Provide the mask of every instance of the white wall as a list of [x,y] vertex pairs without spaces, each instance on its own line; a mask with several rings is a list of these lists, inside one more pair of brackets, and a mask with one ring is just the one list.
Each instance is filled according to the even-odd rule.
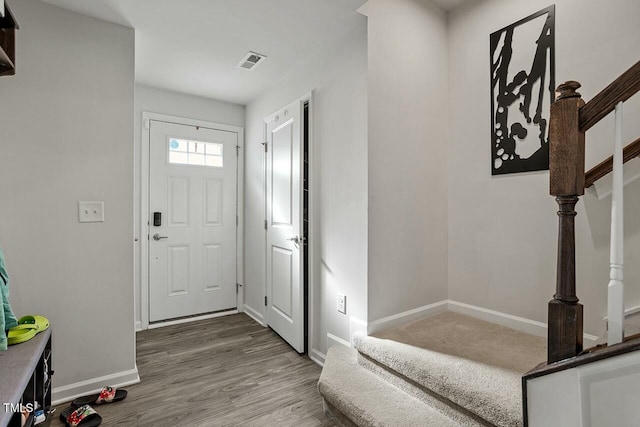
[[[53,331],[54,389],[106,375],[116,382],[136,378],[133,321],[133,146],[134,34],[133,30],[66,11],[35,0],[23,0],[10,3],[21,27],[17,34],[17,76],[0,78],[0,243],[5,249],[11,282],[11,303],[17,315],[42,314],[50,319]],[[105,201],[105,223],[78,223],[77,201]]]
[[368,72],[369,193],[368,262],[368,316],[371,321],[447,299],[447,103],[447,63],[446,14],[427,0],[370,0],[366,7],[369,19]]
[[640,407],[637,403],[640,398],[640,391],[637,386],[640,376],[640,353],[635,351],[533,379],[527,380],[527,394],[528,422],[531,427],[561,426],[565,427],[598,426],[637,426],[640,415]]
[[140,265],[141,245],[146,243],[146,236],[141,234],[147,230],[141,229],[140,221],[141,203],[140,197],[141,191],[141,144],[142,136],[141,121],[143,112],[150,112],[237,126],[244,127],[245,110],[244,106],[202,97],[194,96],[144,85],[135,84],[135,126],[134,151],[136,172],[134,178],[134,203],[135,207],[134,222],[135,235],[139,240],[135,244],[135,296],[136,300],[135,309],[136,328],[140,328],[141,315],[140,274]]
[[[556,203],[548,194],[549,172],[530,173],[491,177],[489,140],[490,119],[489,34],[549,5],[547,0],[486,0],[470,2],[449,14],[449,124],[451,138],[448,145],[449,173],[449,298],[455,300],[546,323],[547,305],[555,290],[557,230]],[[640,4],[637,0],[621,0],[611,3],[594,0],[557,0],[556,5],[556,84],[568,80],[579,80],[584,87],[579,91],[588,100],[639,59],[638,53]],[[608,276],[610,197],[601,201],[588,193],[578,205],[576,222],[578,295],[585,307],[585,332],[600,335],[602,331],[602,319],[606,314],[606,292]],[[640,301],[640,218],[640,182],[636,181],[625,188],[626,306],[638,305]],[[587,167],[592,166],[612,153],[612,121],[610,117],[587,134]],[[625,141],[640,136],[640,100],[633,99],[626,110]]]
[[[366,319],[367,200],[367,80],[366,17],[354,14],[352,31],[339,39],[328,51],[320,52],[285,76],[282,82],[247,106],[246,126],[245,195],[245,306],[258,317],[264,316],[265,260],[263,154],[264,123],[263,118],[313,90],[313,121],[314,169],[311,185],[316,218],[315,239],[310,242],[315,251],[313,276],[315,284],[314,335],[310,348],[325,353],[328,332],[349,341],[349,316]],[[347,316],[336,312],[336,295],[339,291],[347,294]]]

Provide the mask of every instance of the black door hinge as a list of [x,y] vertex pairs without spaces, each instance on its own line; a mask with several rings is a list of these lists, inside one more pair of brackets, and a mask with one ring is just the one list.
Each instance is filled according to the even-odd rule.
[[265,296],[264,299],[264,305],[267,306],[267,300],[268,302],[267,297],[268,296]]

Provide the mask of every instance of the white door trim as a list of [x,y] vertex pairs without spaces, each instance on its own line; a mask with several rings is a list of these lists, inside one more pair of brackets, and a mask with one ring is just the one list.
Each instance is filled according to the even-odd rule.
[[[300,98],[291,102],[283,104],[283,106],[263,119],[263,142],[267,140],[267,125],[275,116],[281,108],[294,102],[308,102],[309,108],[308,118],[309,120],[309,145],[308,149],[309,163],[309,173],[310,191],[308,215],[309,227],[307,239],[309,243],[307,247],[308,255],[308,306],[306,307],[308,314],[307,337],[308,337],[307,354],[310,354],[314,348],[314,325],[315,321],[314,302],[314,290],[315,264],[314,259],[317,248],[315,228],[316,208],[317,186],[315,174],[315,162],[316,162],[314,150],[314,111],[313,96],[314,90],[304,95]],[[263,210],[265,222],[267,217],[267,204],[266,155],[263,158],[263,199],[264,203]],[[262,282],[263,288],[263,298],[267,296],[267,282],[266,278],[267,266],[267,254],[265,249],[264,260],[264,274]],[[268,325],[267,312],[266,307],[262,308],[263,315],[261,324],[266,328]],[[267,241],[266,230],[263,230],[263,247],[267,248]]]
[[243,304],[244,278],[244,229],[244,128],[230,125],[151,112],[143,111],[142,116],[141,136],[140,199],[140,263],[139,267],[140,275],[140,312],[141,330],[149,329],[149,264],[148,260],[149,250],[149,226],[148,222],[149,214],[149,178],[150,166],[149,162],[150,150],[150,141],[149,124],[151,120],[169,123],[187,125],[233,132],[238,133],[238,143],[237,182],[236,201],[238,218],[236,232],[236,281],[240,286],[237,296],[237,305],[238,311],[242,311]]
[[308,220],[309,224],[308,231],[308,259],[308,327],[308,337],[307,354],[311,354],[315,346],[314,328],[315,320],[315,302],[314,297],[315,293],[314,280],[316,276],[315,267],[315,253],[320,253],[316,238],[317,234],[315,229],[316,225],[316,201],[319,194],[317,181],[315,173],[317,160],[315,155],[314,136],[314,114],[313,91],[306,94],[303,100],[308,102],[309,107],[308,116],[308,132],[309,144],[308,148],[309,164],[308,179],[309,177],[309,188],[310,196],[308,200]]

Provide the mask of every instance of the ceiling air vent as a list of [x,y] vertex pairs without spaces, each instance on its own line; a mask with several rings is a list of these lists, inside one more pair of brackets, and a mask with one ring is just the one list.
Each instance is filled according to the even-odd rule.
[[241,68],[248,70],[252,70],[258,65],[262,63],[267,56],[257,53],[253,52],[248,52],[242,60],[238,63],[236,67]]

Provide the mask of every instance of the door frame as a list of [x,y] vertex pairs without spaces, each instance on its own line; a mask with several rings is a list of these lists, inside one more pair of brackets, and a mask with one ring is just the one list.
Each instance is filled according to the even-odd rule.
[[[236,213],[237,217],[236,238],[236,280],[237,288],[236,305],[238,313],[243,311],[244,271],[244,136],[244,128],[236,126],[151,112],[143,111],[141,128],[142,138],[140,164],[141,168],[140,183],[140,281],[140,313],[141,329],[146,330],[155,326],[149,324],[149,235],[150,159],[150,121],[155,121],[181,125],[194,126],[238,133],[238,152],[236,178]],[[162,326],[213,317],[217,317],[217,314],[198,316],[183,320],[163,322]]]
[[[315,321],[314,302],[314,290],[315,266],[314,257],[316,251],[315,228],[317,187],[315,177],[316,161],[314,151],[314,103],[313,98],[314,92],[313,90],[295,100],[284,104],[275,111],[263,118],[263,141],[268,141],[267,125],[283,108],[295,102],[301,104],[308,103],[308,150],[309,162],[308,171],[309,185],[308,216],[309,228],[307,237],[308,277],[307,290],[308,294],[307,312],[307,349],[306,354],[311,355],[314,344],[314,325]],[[267,156],[263,153],[263,219],[267,222]],[[267,230],[263,229],[263,247],[265,248],[263,270],[263,298],[268,295],[267,284]],[[263,310],[262,326],[268,327],[268,311],[265,306]],[[300,178],[303,179],[303,173]]]

